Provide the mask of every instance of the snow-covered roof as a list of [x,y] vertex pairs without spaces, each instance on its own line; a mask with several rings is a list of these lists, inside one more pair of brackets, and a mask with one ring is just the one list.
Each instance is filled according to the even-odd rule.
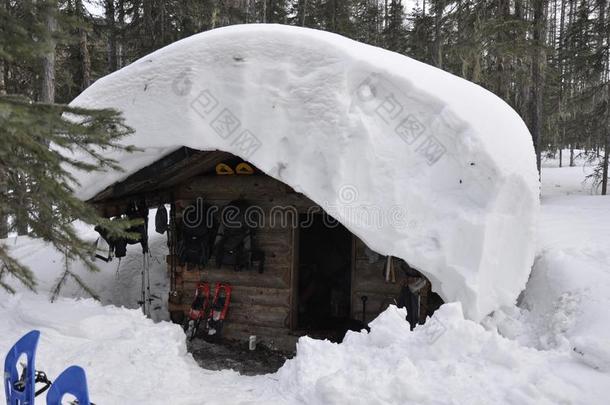
[[409,58],[325,32],[287,26],[267,25],[247,25],[222,28],[193,36],[148,55],[129,66],[98,81],[72,102],[75,106],[119,108],[135,132],[123,142],[142,148],[143,152],[128,155],[115,151],[104,152],[120,161],[125,171],[78,175],[77,196],[86,199],[182,146],[203,150],[223,150],[254,163],[260,170],[300,191],[327,210],[375,251],[403,258],[430,278],[435,289],[447,301],[460,301],[468,318],[478,320],[500,306],[513,303],[526,283],[534,257],[535,224],[539,206],[538,179],[530,134],[517,113],[495,95],[472,83]]

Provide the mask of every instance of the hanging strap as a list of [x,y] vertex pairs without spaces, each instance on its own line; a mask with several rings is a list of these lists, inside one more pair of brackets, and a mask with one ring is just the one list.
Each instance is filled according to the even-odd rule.
[[394,267],[392,261],[392,256],[387,256],[386,264],[385,269],[384,276],[386,284],[387,283],[396,283],[396,280]]
[[45,373],[41,371],[36,371],[35,374],[35,383],[41,383],[45,384],[45,385],[34,393],[36,397],[48,390],[51,387],[52,383],[47,377]]

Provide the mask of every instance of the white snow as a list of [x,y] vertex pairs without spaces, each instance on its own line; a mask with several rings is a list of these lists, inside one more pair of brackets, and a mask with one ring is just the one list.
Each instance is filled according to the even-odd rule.
[[[391,307],[371,324],[371,333],[350,333],[342,345],[304,338],[299,341],[297,356],[275,374],[256,377],[241,376],[231,371],[213,372],[200,369],[186,351],[183,334],[177,325],[145,319],[139,310],[102,306],[89,300],[62,299],[51,305],[47,299],[48,290],[62,269],[61,257],[38,241],[25,238],[8,240],[17,256],[32,266],[40,281],[40,295],[24,292],[12,297],[0,291],[0,353],[5,353],[18,337],[35,327],[43,331],[36,364],[53,377],[70,364],[79,364],[87,370],[92,401],[107,404],[197,404],[201,403],[330,404],[558,404],[604,405],[610,395],[609,341],[610,333],[610,259],[606,249],[610,244],[610,199],[606,197],[574,194],[585,175],[577,182],[573,168],[546,168],[543,172],[543,189],[555,191],[543,198],[536,263],[519,306],[507,306],[479,324],[465,318],[458,303],[446,304],[424,325],[410,332],[404,311]],[[121,282],[113,284],[116,262],[96,274],[87,273],[74,262],[74,270],[89,282],[101,284],[103,280],[114,288],[99,291],[104,302],[113,302],[113,296],[134,309],[138,298],[140,250],[132,245],[121,268]],[[163,285],[165,266],[158,265],[151,267],[161,295],[168,292]],[[152,233],[153,256],[163,255],[164,237]],[[63,292],[67,296],[79,295],[78,289],[69,284]]]
[[[27,330],[36,328],[42,332],[36,359],[37,369],[45,371],[51,380],[67,367],[74,364],[82,366],[86,370],[91,400],[98,404],[178,404],[225,403],[239,382],[239,400],[253,402],[265,393],[265,383],[270,377],[244,378],[232,371],[212,372],[201,369],[187,352],[183,331],[179,326],[165,322],[156,324],[144,317],[140,311],[122,309],[110,306],[104,307],[91,300],[62,299],[50,305],[46,297],[27,293],[9,297],[1,293],[0,318],[2,326],[0,337],[0,350],[5,354],[11,345]],[[4,390],[1,391],[0,402],[4,402]],[[39,397],[38,402],[42,402],[44,397]]]
[[531,277],[521,299],[521,309],[512,308],[497,312],[490,321],[506,336],[516,339],[523,344],[543,350],[560,348],[569,351],[578,360],[596,369],[610,371],[610,253],[608,249],[610,242],[610,198],[591,195],[595,190],[584,179],[591,171],[591,166],[579,160],[575,167],[558,168],[556,163],[543,171],[543,208],[540,220],[538,254]]
[[84,107],[113,107],[123,112],[127,122],[137,132],[124,141],[144,150],[131,156],[109,150],[104,153],[119,160],[126,171],[79,176],[78,195],[84,200],[181,146],[204,150],[225,150],[246,159],[271,176],[282,181],[314,200],[376,251],[402,258],[431,278],[434,288],[447,301],[461,301],[467,318],[479,320],[502,305],[512,305],[525,286],[533,261],[539,186],[530,134],[519,116],[503,101],[475,84],[406,57],[325,32],[287,26],[251,25],[222,28],[196,35],[162,49],[97,82],[72,103]]
[[[70,271],[86,281],[87,285],[97,293],[102,304],[119,306],[129,308],[138,308],[141,297],[141,274],[143,263],[143,258],[140,245],[127,245],[128,254],[124,259],[113,259],[109,264],[97,259],[95,263],[101,271],[92,273],[80,262],[69,262]],[[5,241],[13,256],[19,258],[20,262],[34,270],[36,274],[37,291],[50,297],[65,267],[65,256],[43,241],[25,236],[9,238]],[[149,253],[147,257],[150,268],[150,278],[151,294],[159,298],[154,301],[151,316],[154,321],[169,320],[167,309],[167,296],[169,289],[169,279],[167,275],[166,256],[168,252],[166,237],[155,233],[154,228],[154,221],[149,221]],[[69,277],[61,287],[61,295],[74,298],[90,298],[89,294]],[[99,236],[88,224],[76,223],[80,236],[93,244]],[[151,210],[150,217],[154,218],[156,210]],[[18,285],[13,286],[18,289]]]

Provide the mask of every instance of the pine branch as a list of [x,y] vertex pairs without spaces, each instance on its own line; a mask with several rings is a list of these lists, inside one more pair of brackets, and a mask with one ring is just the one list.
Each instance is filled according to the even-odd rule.
[[[32,234],[49,242],[56,249],[66,254],[66,260],[80,260],[89,270],[98,271],[91,257],[91,246],[79,236],[72,224],[77,219],[92,225],[99,224],[113,235],[126,235],[131,221],[111,221],[100,217],[93,207],[76,198],[73,193],[76,181],[71,172],[78,170],[88,172],[112,169],[121,170],[117,162],[104,156],[104,151],[112,149],[130,152],[136,148],[121,145],[121,140],[132,131],[124,123],[119,113],[112,110],[92,110],[55,104],[33,103],[22,97],[0,96],[0,128],[4,142],[0,144],[0,178],[5,180],[7,192],[0,202],[0,212],[21,213],[26,217]],[[32,272],[10,256],[0,243],[0,263],[21,282],[33,290],[35,286]],[[66,277],[70,276],[91,295],[96,296],[79,278],[66,269],[52,293],[52,299],[57,296]],[[23,188],[22,179],[26,179],[28,185]]]

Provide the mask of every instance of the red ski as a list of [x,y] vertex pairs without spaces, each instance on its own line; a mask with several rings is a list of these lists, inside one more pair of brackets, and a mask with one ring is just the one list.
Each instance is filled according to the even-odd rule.
[[207,324],[208,330],[208,335],[211,336],[220,337],[222,330],[223,323],[228,311],[232,288],[229,284],[216,282],[214,296],[211,307],[211,311],[209,315]]
[[188,339],[191,340],[196,336],[200,325],[203,320],[207,319],[207,314],[210,307],[210,288],[208,282],[199,282],[196,288],[195,297],[193,301],[187,318],[184,325],[184,329]]

